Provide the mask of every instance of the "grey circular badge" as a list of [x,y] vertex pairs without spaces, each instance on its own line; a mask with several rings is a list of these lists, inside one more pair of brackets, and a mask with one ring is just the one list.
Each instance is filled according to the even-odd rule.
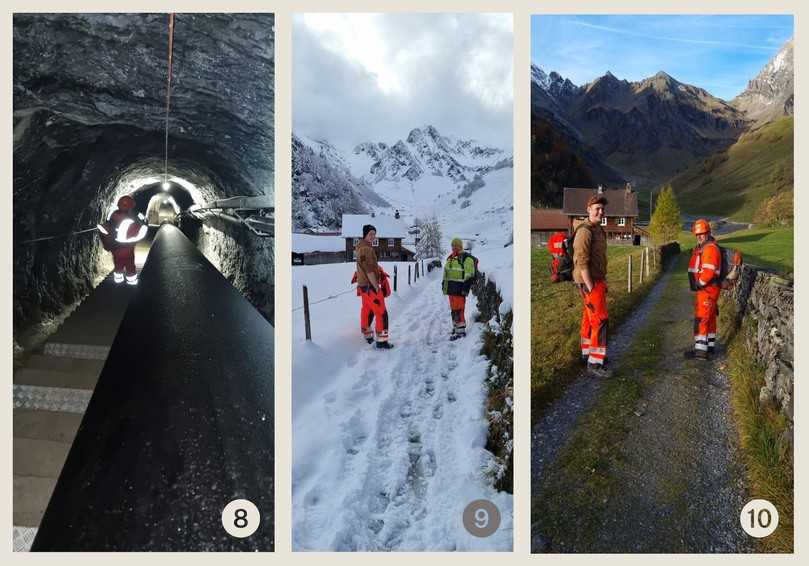
[[499,510],[495,504],[488,500],[481,499],[473,501],[466,506],[463,513],[463,523],[467,531],[474,536],[483,538],[490,536],[496,532],[500,525],[501,517]]

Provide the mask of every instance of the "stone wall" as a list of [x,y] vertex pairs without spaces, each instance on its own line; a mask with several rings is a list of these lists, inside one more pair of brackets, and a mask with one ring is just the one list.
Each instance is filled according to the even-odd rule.
[[763,269],[745,265],[738,283],[726,295],[726,299],[733,302],[737,315],[738,328],[746,350],[756,362],[765,368],[764,384],[759,394],[760,402],[775,405],[786,416],[792,429],[794,410],[793,392],[794,388],[794,293],[793,282]]

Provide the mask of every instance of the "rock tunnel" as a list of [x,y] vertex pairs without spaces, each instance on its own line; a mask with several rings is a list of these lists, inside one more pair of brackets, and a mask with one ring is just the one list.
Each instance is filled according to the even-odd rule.
[[[272,14],[177,14],[174,21],[170,109],[166,120],[169,28],[167,14],[15,14],[13,29],[14,64],[13,99],[14,352],[18,353],[33,347],[111,271],[111,260],[92,229],[123,194],[134,194],[138,211],[146,214],[162,192],[171,195],[180,212],[234,196],[274,196],[274,31]],[[245,226],[213,215],[197,218],[163,218],[175,222],[212,263],[271,323],[273,318],[273,238],[258,236]]]

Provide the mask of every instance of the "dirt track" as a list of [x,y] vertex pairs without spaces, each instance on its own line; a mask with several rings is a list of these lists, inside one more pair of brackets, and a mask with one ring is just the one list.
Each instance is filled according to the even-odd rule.
[[[534,428],[532,452],[532,493],[536,509],[532,544],[534,552],[639,552],[674,553],[751,552],[752,542],[739,527],[739,513],[746,500],[736,434],[730,410],[728,378],[724,375],[722,351],[713,362],[686,361],[681,354],[691,342],[692,296],[683,277],[667,271],[638,309],[611,339],[609,356],[615,361],[616,375],[638,380],[640,396],[627,414],[610,422],[623,431],[608,457],[601,484],[609,487],[604,493],[571,493],[571,485],[587,490],[590,470],[583,470],[559,469],[560,460],[574,461],[581,444],[573,446],[567,441],[575,435],[584,415],[597,409],[608,383],[579,378]],[[652,330],[657,348],[652,366],[635,367],[637,357],[625,354],[632,346],[635,335]]]

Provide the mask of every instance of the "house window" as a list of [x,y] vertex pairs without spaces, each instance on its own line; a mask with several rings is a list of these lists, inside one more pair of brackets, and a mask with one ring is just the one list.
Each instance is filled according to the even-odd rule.
[[352,259],[355,260],[356,260],[356,251],[353,251],[352,254]]
[[395,243],[394,239],[390,238],[387,240],[387,244],[389,248],[393,248],[395,244]]
[[605,216],[606,217],[602,217],[601,224],[602,226],[606,226],[608,222],[607,221],[607,217]]
[[618,220],[618,226],[625,226],[626,224],[626,217],[620,217]]
[[359,238],[353,238],[353,245],[356,246],[358,244],[359,240]]
[[377,238],[375,238],[372,243],[373,247],[378,247],[379,245],[379,239]]

